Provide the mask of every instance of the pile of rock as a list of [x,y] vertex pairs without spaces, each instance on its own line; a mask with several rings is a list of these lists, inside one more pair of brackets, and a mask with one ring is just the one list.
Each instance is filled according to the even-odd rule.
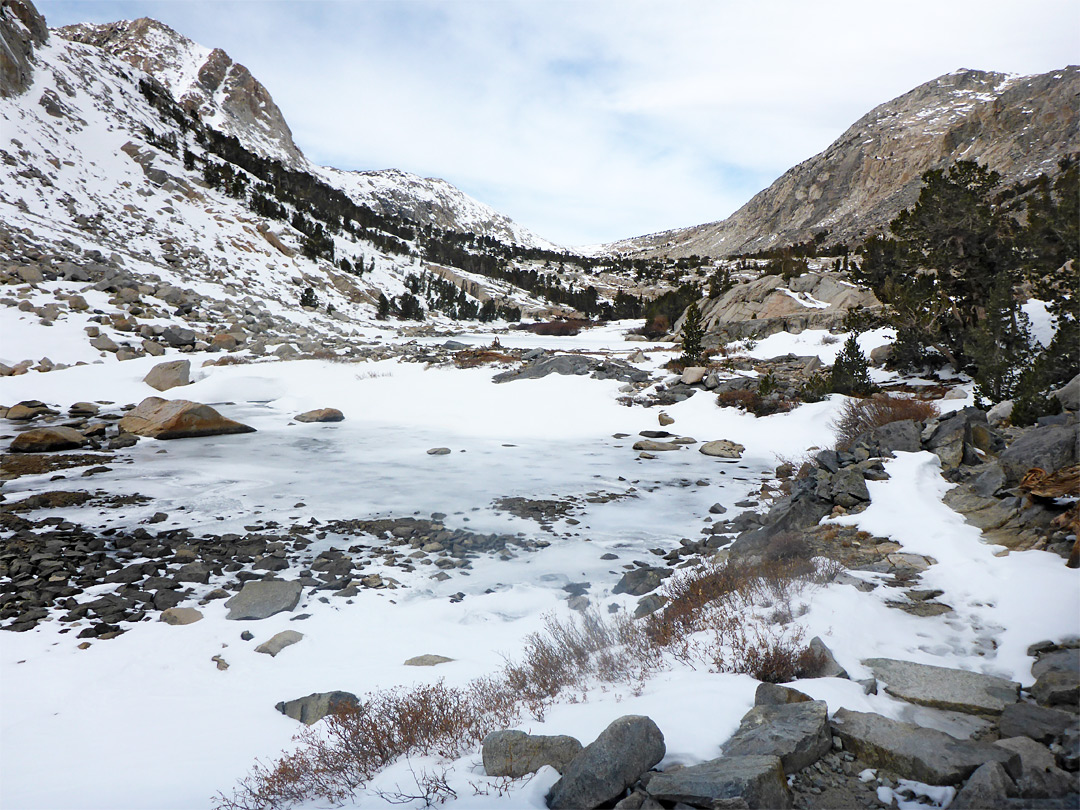
[[890,659],[865,660],[883,690],[911,704],[918,722],[901,722],[878,714],[840,709],[830,718],[827,705],[789,687],[761,683],[752,708],[713,760],[686,767],[677,765],[654,771],[667,753],[662,732],[649,717],[628,716],[617,719],[592,743],[584,747],[572,737],[530,735],[520,731],[496,731],[483,740],[482,757],[487,775],[518,778],[549,765],[562,775],[546,796],[549,808],[662,808],[670,805],[706,808],[772,808],[883,807],[901,779],[959,789],[953,808],[1021,808],[1040,800],[1072,802],[1077,801],[1078,734],[1075,681],[1079,650],[1039,644],[1039,662],[1051,661],[1042,672],[1073,672],[1072,712],[1020,701],[1020,684],[972,672]]

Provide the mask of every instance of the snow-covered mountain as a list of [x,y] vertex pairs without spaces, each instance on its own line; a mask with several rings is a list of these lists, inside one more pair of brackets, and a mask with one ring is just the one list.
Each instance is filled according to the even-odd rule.
[[901,210],[911,206],[918,197],[923,172],[948,166],[957,160],[976,160],[1001,174],[1004,185],[1031,179],[1044,172],[1053,175],[1061,158],[1080,151],[1080,133],[1077,129],[1080,67],[1072,66],[1049,73],[1024,77],[976,70],[962,70],[941,76],[869,111],[824,151],[795,166],[725,220],[621,241],[607,246],[609,250],[640,255],[727,256],[801,242],[827,230],[829,243],[858,240],[883,227]]

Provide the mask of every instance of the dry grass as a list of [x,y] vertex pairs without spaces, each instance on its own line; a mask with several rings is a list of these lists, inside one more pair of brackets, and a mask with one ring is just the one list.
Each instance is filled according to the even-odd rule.
[[547,336],[575,336],[584,328],[595,325],[590,321],[583,319],[560,319],[552,321],[517,325],[515,329],[531,332],[538,335]]
[[457,352],[454,356],[454,363],[459,368],[475,368],[485,364],[509,362],[517,362],[518,358],[494,350],[477,348],[479,349],[468,349]]
[[732,390],[722,392],[717,395],[716,402],[719,407],[736,407],[751,413],[758,417],[790,411],[796,404],[786,399],[770,400],[765,398],[756,391],[750,390]]
[[877,395],[864,399],[850,399],[844,402],[839,414],[833,422],[837,450],[847,450],[860,435],[875,428],[897,421],[912,420],[916,422],[924,422],[939,415],[939,409],[934,403],[920,400],[894,397],[887,395]]
[[[788,622],[795,612],[792,602],[806,583],[816,581],[819,572],[804,560],[778,559],[758,564],[708,562],[695,569],[683,569],[669,578],[661,593],[669,599],[663,609],[637,622],[622,613],[607,618],[591,610],[562,620],[549,616],[542,631],[527,636],[521,658],[507,661],[501,672],[457,688],[439,684],[385,690],[367,695],[355,706],[342,706],[322,723],[302,729],[295,738],[297,750],[268,765],[258,761],[229,797],[219,793],[216,806],[223,810],[283,809],[315,799],[337,804],[349,800],[383,768],[402,756],[433,755],[449,761],[475,750],[490,731],[518,725],[527,714],[540,720],[555,701],[584,701],[590,688],[629,688],[639,694],[648,676],[667,666],[668,657],[722,672],[748,673],[762,681],[790,681],[819,664],[802,643],[801,628]],[[761,618],[765,608],[785,618],[782,627]],[[441,794],[419,779],[420,799]]]

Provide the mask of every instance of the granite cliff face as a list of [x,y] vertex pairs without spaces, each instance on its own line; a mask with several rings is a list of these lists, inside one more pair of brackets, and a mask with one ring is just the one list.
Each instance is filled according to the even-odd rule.
[[221,49],[208,49],[191,41],[161,22],[147,18],[98,25],[80,24],[56,29],[59,35],[68,40],[96,46],[157,78],[186,110],[197,112],[204,122],[238,139],[265,156],[280,160],[287,166],[299,168],[303,159],[292,138],[291,130],[267,89],[243,65],[236,63]]
[[1072,66],[1049,73],[1024,77],[965,69],[936,79],[870,111],[823,152],[795,166],[726,220],[625,240],[608,246],[615,251],[669,256],[729,256],[803,241],[826,229],[829,243],[858,240],[883,228],[901,210],[916,202],[925,170],[948,166],[958,159],[975,160],[1000,173],[1005,184],[1054,172],[1060,158],[1080,150],[1080,134],[1077,129],[1080,68]]
[[48,37],[48,29],[44,19],[29,0],[1,0],[0,5],[0,99],[20,94],[26,90],[30,83],[33,71],[31,63],[35,47],[43,45]]

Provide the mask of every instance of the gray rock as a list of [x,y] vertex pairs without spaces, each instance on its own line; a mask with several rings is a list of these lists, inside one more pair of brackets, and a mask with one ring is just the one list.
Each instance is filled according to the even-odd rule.
[[1006,706],[1018,702],[1020,684],[1000,678],[957,669],[939,667],[892,659],[876,658],[863,661],[889,694],[912,703],[972,714],[1000,714]]
[[837,662],[831,650],[820,638],[815,636],[809,643],[808,648],[819,658],[820,664],[812,673],[808,673],[806,677],[821,678],[834,677],[848,679],[850,674]]
[[1005,738],[1025,736],[1044,744],[1049,744],[1064,733],[1066,729],[1076,726],[1078,722],[1077,716],[1067,712],[1048,708],[1028,703],[1017,703],[1006,707],[1000,718],[999,725],[1001,736]]
[[904,420],[886,424],[876,428],[870,432],[869,439],[883,451],[896,452],[917,452],[921,450],[921,431],[913,420]]
[[566,767],[560,780],[553,785],[547,796],[547,806],[553,810],[581,810],[594,807],[617,797],[643,774],[657,764],[666,753],[663,734],[650,717],[629,715],[614,721]]
[[962,463],[976,463],[980,460],[973,448],[989,443],[989,433],[985,412],[972,407],[967,407],[941,419],[924,443],[926,448],[938,456],[944,469],[954,469]]
[[254,652],[268,654],[273,658],[284,649],[297,643],[304,637],[303,634],[292,630],[285,630],[276,634],[267,641],[255,648]]
[[294,610],[299,602],[303,586],[297,581],[257,581],[247,581],[239,593],[226,602],[229,612],[226,618],[230,620],[254,620],[266,618],[280,612]]
[[280,702],[274,707],[280,712],[306,725],[311,725],[341,707],[354,707],[359,705],[359,700],[354,694],[343,691],[334,691],[323,693],[313,693],[304,697],[288,701]]
[[1020,775],[1019,755],[990,744],[960,740],[942,732],[892,720],[881,715],[851,711],[841,708],[834,714],[833,730],[841,739],[844,749],[872,767],[884,768],[902,777],[934,785],[956,785],[963,781],[981,764],[992,761],[1001,762],[1011,774]]
[[785,773],[791,774],[810,766],[831,750],[832,737],[829,724],[827,705],[823,700],[776,705],[755,706],[742,718],[739,730],[721,747],[725,757],[744,756],[776,756],[780,758]]
[[1075,706],[1080,705],[1080,675],[1074,672],[1061,670],[1049,670],[1039,677],[1031,688],[1030,693],[1040,705],[1049,707],[1058,706]]
[[755,706],[772,706],[808,702],[812,700],[809,696],[795,689],[777,684],[764,682],[759,684],[755,693]]
[[1056,766],[1055,758],[1048,748],[1027,737],[1017,737],[996,741],[994,745],[1015,753],[1021,758],[1021,772],[1016,782],[1021,797],[1037,799],[1044,798],[1058,798],[1076,789],[1075,779]]
[[645,439],[637,441],[633,444],[632,449],[640,451],[658,452],[663,451],[675,451],[683,449],[681,445],[671,442],[656,441],[649,439]]
[[739,756],[735,757],[723,757],[681,769],[671,774],[661,773],[651,779],[646,788],[649,794],[660,801],[685,803],[697,807],[735,806],[721,803],[742,798],[747,808],[792,808],[793,799],[779,758],[774,756]]
[[1080,373],[1062,387],[1052,392],[1051,395],[1059,401],[1065,410],[1074,411],[1080,410]]
[[519,778],[535,772],[544,766],[550,766],[562,774],[573,759],[582,752],[583,747],[577,739],[564,735],[548,736],[532,735],[516,730],[493,731],[485,737],[482,743],[482,755],[485,771],[488,776]]
[[159,391],[164,391],[172,388],[191,384],[190,373],[191,365],[188,359],[163,362],[154,366],[144,378],[143,382]]
[[1050,426],[1031,429],[1014,441],[998,458],[1010,486],[1016,485],[1031,468],[1036,467],[1051,472],[1077,462],[1077,429],[1071,426]]
[[972,488],[975,494],[983,498],[990,498],[995,496],[999,491],[1007,486],[1006,476],[1000,464],[995,462],[987,465],[972,482]]
[[1037,679],[1047,672],[1056,671],[1080,673],[1080,649],[1074,648],[1063,648],[1042,654],[1031,666],[1031,675]]
[[627,593],[634,596],[641,596],[654,590],[662,584],[663,579],[671,573],[670,569],[665,569],[653,567],[640,567],[626,572],[613,589],[613,594]]
[[639,619],[651,614],[662,608],[668,602],[668,598],[658,594],[649,594],[639,599],[633,615],[634,619]]
[[447,455],[451,453],[450,448],[444,447],[436,447],[428,450],[427,453],[429,455]]
[[1008,798],[1017,794],[1016,785],[999,762],[988,762],[978,767],[948,807],[952,810],[997,810],[1008,807]]
[[1010,419],[1014,406],[1014,400],[1008,399],[997,403],[987,411],[987,417],[989,424],[997,426],[1006,424]]
[[493,382],[499,383],[522,379],[538,379],[554,373],[563,375],[579,376],[589,374],[601,364],[593,358],[581,355],[557,355],[552,357],[534,362],[524,368],[500,373],[493,377]]

